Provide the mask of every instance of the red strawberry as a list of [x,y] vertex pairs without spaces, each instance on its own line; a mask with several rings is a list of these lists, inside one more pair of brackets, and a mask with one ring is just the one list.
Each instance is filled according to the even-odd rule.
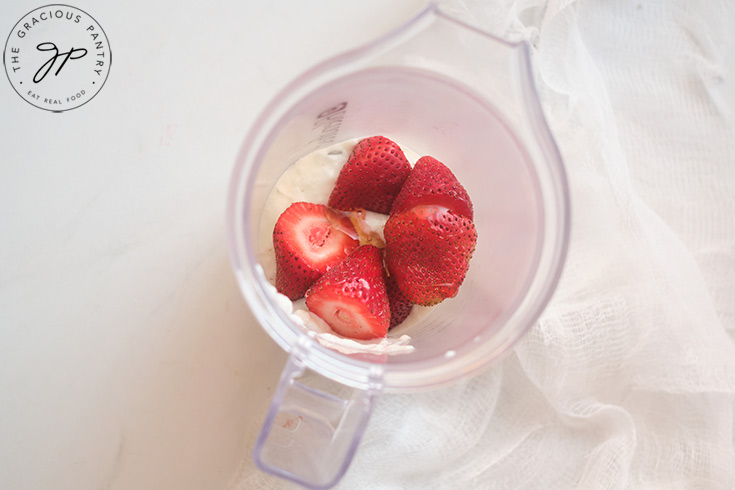
[[385,275],[381,250],[371,245],[364,245],[359,247],[342,262],[323,275],[306,293],[306,304],[309,310],[320,317],[336,332],[345,337],[362,340],[385,337],[390,323],[390,308],[384,279]]
[[418,206],[406,211],[394,215],[387,221],[384,231],[386,242],[386,266],[401,290],[411,302],[425,306],[431,306],[456,295],[469,267],[469,262],[475,248],[477,236],[473,222],[468,218],[460,215],[446,208],[437,206]]
[[471,220],[473,219],[473,208],[472,203],[467,192],[454,175],[444,164],[429,156],[424,156],[417,161],[403,187],[393,203],[390,214],[394,215],[419,205],[433,205],[446,207],[454,212]]
[[386,286],[390,309],[390,324],[389,329],[391,329],[404,321],[408,317],[411,312],[413,305],[406,297],[397,285],[393,276],[391,275],[386,278]]
[[329,206],[341,210],[349,211],[361,208],[380,213],[388,214],[395,199],[411,171],[411,167],[403,152],[397,144],[383,136],[374,136],[359,141],[355,146],[348,160],[341,170],[328,202]]
[[277,268],[276,277],[276,289],[293,300],[303,297],[307,289],[328,270],[338,264],[354,249],[359,245],[357,234],[349,220],[340,216],[322,204],[299,202],[293,204],[280,215],[274,228],[273,237]]

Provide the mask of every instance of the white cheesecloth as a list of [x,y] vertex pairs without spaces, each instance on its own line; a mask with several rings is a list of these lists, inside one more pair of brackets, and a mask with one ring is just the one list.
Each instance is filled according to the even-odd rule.
[[[722,1],[458,1],[445,0],[442,9],[472,25],[510,39],[530,40],[542,103],[566,165],[571,190],[572,232],[569,254],[559,288],[539,322],[505,359],[480,375],[447,388],[419,394],[382,395],[355,459],[338,489],[735,489],[735,107],[735,3]],[[230,490],[296,488],[291,484],[256,471],[249,455]]]

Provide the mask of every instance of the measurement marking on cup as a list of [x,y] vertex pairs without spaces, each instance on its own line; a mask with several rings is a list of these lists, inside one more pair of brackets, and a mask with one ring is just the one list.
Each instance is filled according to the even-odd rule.
[[340,103],[321,112],[317,117],[313,125],[313,129],[317,131],[319,135],[309,143],[329,144],[333,143],[339,131],[345,115],[347,106],[347,101]]

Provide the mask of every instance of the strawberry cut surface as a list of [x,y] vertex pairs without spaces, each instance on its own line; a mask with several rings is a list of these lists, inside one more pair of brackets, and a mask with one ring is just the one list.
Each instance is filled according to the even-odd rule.
[[393,203],[389,214],[394,215],[410,209],[416,206],[431,205],[446,207],[455,213],[471,220],[473,219],[473,206],[468,193],[448,167],[441,162],[430,156],[424,156],[417,161],[400,192]]
[[345,337],[360,340],[366,340],[385,337],[390,324],[390,308],[385,282],[385,275],[381,250],[372,245],[362,245],[352,252],[346,259],[326,273],[312,285],[306,293],[306,305],[309,310],[321,318],[337,333]]
[[301,298],[312,284],[331,268],[338,264],[359,245],[357,234],[348,218],[343,217],[321,204],[298,202],[288,207],[278,219],[274,228],[273,241],[276,258],[276,287],[278,291],[293,300]]
[[455,297],[466,275],[471,257],[475,250],[477,235],[473,222],[468,218],[444,207],[436,206],[417,206],[390,217],[385,226],[386,251],[385,260],[390,275],[394,277],[399,288],[411,302],[424,306],[432,306],[447,298]]
[[355,146],[348,160],[341,170],[328,202],[330,207],[341,210],[350,211],[360,208],[384,214],[388,214],[395,199],[412,170],[411,166],[400,147],[392,141],[382,136],[373,136],[359,141]]

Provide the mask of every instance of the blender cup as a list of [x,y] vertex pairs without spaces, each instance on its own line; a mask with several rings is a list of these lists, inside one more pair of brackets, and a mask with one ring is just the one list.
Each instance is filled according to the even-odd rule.
[[[565,257],[569,232],[568,190],[562,162],[541,110],[532,75],[529,48],[526,43],[509,43],[461,23],[430,4],[406,25],[380,39],[314,67],[285,88],[262,113],[244,143],[233,171],[228,204],[228,236],[234,270],[245,298],[264,329],[290,355],[253,452],[258,468],[311,488],[330,488],[343,476],[358,445],[378,396],[383,392],[402,392],[437,387],[476,373],[508,351],[535,322],[556,287]],[[456,297],[443,301],[419,324],[399,332],[412,336],[413,353],[383,357],[342,354],[321,345],[279,307],[257,258],[259,225],[267,194],[287,167],[311,152],[343,140],[382,134],[422,155],[430,155],[445,163],[463,184],[473,201],[478,242],[468,273]]]

